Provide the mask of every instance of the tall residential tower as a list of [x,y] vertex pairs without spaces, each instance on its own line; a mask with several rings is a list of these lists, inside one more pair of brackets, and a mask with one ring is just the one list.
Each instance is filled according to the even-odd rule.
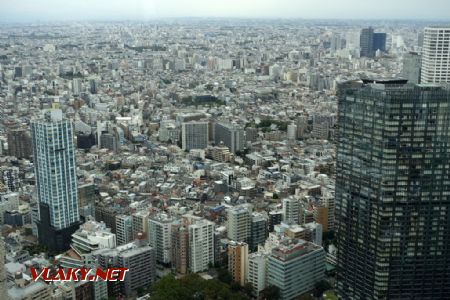
[[40,119],[33,120],[31,125],[37,193],[39,204],[39,216],[38,228],[39,242],[48,246],[50,250],[61,251],[68,249],[72,233],[79,227],[79,218],[75,153],[72,123],[64,117],[60,109],[55,108],[46,111]]
[[450,26],[438,26],[434,27],[427,27],[424,31],[424,36],[422,58],[421,83],[450,83]]

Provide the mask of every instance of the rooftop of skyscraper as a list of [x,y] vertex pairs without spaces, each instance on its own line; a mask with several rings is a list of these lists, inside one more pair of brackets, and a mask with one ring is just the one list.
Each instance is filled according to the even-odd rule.
[[280,245],[276,247],[272,250],[272,257],[284,262],[306,255],[314,251],[321,249],[322,247],[310,242],[300,239],[287,239],[282,241]]

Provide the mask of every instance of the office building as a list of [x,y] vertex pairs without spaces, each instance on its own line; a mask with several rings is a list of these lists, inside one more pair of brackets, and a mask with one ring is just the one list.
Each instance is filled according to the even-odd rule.
[[210,264],[214,263],[214,223],[203,219],[198,219],[188,226],[189,236],[189,268],[192,273],[195,273],[207,270]]
[[267,274],[268,286],[273,285],[279,288],[280,292],[280,299],[285,300],[291,300],[314,289],[317,283],[324,279],[325,275],[325,252],[321,246],[302,240],[298,240],[294,239],[281,242],[280,246],[273,248],[268,260]]
[[283,221],[286,223],[299,224],[300,204],[299,200],[293,197],[283,198],[282,202],[283,208],[282,206],[283,216]]
[[72,240],[71,247],[79,253],[88,253],[98,249],[107,248],[115,248],[117,244],[116,241],[116,235],[107,228],[105,224],[90,220],[80,226],[80,227],[72,236]]
[[25,67],[24,65],[22,69],[23,73],[22,71],[23,74],[21,75],[26,76],[31,76],[33,72],[33,67],[29,65],[25,65]]
[[170,264],[172,256],[171,253],[171,230],[174,219],[163,213],[159,213],[159,214],[149,217],[148,222],[148,237],[149,245],[155,250],[156,262],[163,264]]
[[306,230],[305,236],[305,240],[312,242],[317,245],[321,246],[322,244],[323,232],[323,228],[321,224],[319,223],[314,222],[310,222],[303,225],[303,226]]
[[[95,216],[95,220],[100,222],[100,221],[105,223],[108,228],[111,228],[111,233],[116,233],[116,217],[118,214],[117,210],[114,207],[107,204],[103,204],[99,205],[99,203],[96,203],[94,211]],[[131,239],[134,239],[134,235],[133,238]]]
[[420,83],[422,58],[420,54],[416,52],[409,52],[403,55],[403,62],[402,77],[407,80],[408,80],[408,83],[416,84]]
[[14,277],[12,285],[2,296],[4,297],[7,294],[6,299],[11,300],[49,300],[53,299],[52,291],[51,286],[46,283],[42,281],[34,281],[24,277],[23,272],[17,272]]
[[228,239],[238,242],[249,242],[251,235],[251,221],[252,219],[251,214],[251,210],[246,206],[236,206],[228,209],[227,214],[227,235]]
[[341,84],[338,90],[339,100],[339,136],[337,152],[336,185],[336,223],[338,255],[337,260],[337,290],[341,299],[450,299],[450,270],[448,266],[450,262],[450,227],[448,220],[450,208],[450,182],[448,176],[450,165],[449,125],[450,111],[450,92],[448,88],[431,85],[409,85],[399,79],[368,84],[364,82],[349,82]]
[[120,282],[108,281],[108,295],[111,297],[116,297],[120,295],[131,296],[133,292],[140,288],[146,288],[155,282],[155,259],[154,250],[143,241],[139,235],[139,239],[134,242],[119,246],[112,249],[102,249],[94,251],[93,254],[96,259],[96,263],[102,268],[115,267],[128,268],[124,281]]
[[384,52],[386,51],[386,42],[387,34],[385,33],[374,33],[373,36],[373,51],[377,52],[376,51],[378,50]]
[[230,149],[230,151],[234,154],[239,151],[243,150],[245,146],[244,129],[238,125],[226,123],[215,123],[215,130],[214,134],[215,138],[215,144],[218,145],[222,143]]
[[228,252],[228,270],[231,275],[233,281],[240,284],[241,286],[245,285],[248,274],[248,244],[241,242],[230,241],[228,244],[227,254]]
[[360,57],[367,57],[371,58],[375,56],[375,52],[378,50],[385,52],[386,50],[386,33],[375,33],[373,27],[368,27],[370,28],[365,28],[361,30],[360,37]]
[[219,265],[223,265],[226,262],[227,258],[227,243],[228,239],[226,239],[226,227],[222,226],[216,228],[214,235],[214,260],[215,264]]
[[182,150],[201,149],[205,149],[208,145],[208,122],[190,122],[182,124]]
[[80,216],[86,220],[90,217],[94,217],[95,213],[95,202],[97,198],[96,189],[96,185],[94,184],[83,184],[78,186],[78,196],[79,202]]
[[91,94],[96,94],[97,92],[97,83],[95,79],[90,79],[89,82],[89,89]]
[[267,231],[268,226],[267,221],[267,217],[264,215],[260,213],[253,212],[251,216],[251,225],[249,247],[250,251],[256,251],[258,247],[258,245],[262,245],[264,244],[267,237],[268,232]]
[[283,213],[281,210],[278,210],[274,211],[270,211],[268,214],[268,232],[273,232],[274,230],[274,226],[278,224],[280,224],[283,219]]
[[251,127],[247,127],[245,130],[245,141],[248,142],[255,142],[257,140],[258,136],[258,129],[256,128]]
[[23,71],[22,66],[17,66],[15,67],[14,68],[14,78],[21,78],[23,74]]
[[28,131],[21,128],[17,129],[13,129],[7,132],[8,154],[15,157],[19,159],[30,159],[32,156],[32,146],[31,137]]
[[128,215],[117,215],[116,218],[116,233],[117,245],[121,245],[129,243],[133,240],[132,229],[132,217]]
[[[313,220],[316,222],[321,224],[325,232],[329,231],[334,230],[335,218],[335,202],[334,195],[330,195],[325,197],[322,197],[321,201],[314,206],[313,211]],[[311,222],[310,221],[304,222],[302,224]],[[303,210],[305,213],[302,215],[306,216],[306,212]]]
[[330,39],[330,49],[331,53],[334,53],[344,48],[345,43],[345,39],[340,35],[342,34],[336,34],[336,33],[332,35]]
[[422,55],[421,83],[450,83],[450,26],[436,26],[432,27],[426,27],[424,30],[424,35]]
[[423,48],[424,36],[424,32],[422,31],[418,33],[417,36],[417,46],[421,48],[422,46]]
[[137,212],[132,214],[132,231],[133,239],[136,239],[141,232],[146,238],[148,235],[148,222],[149,212],[147,211],[139,211]]
[[80,95],[80,94],[82,91],[82,82],[80,78],[74,78],[72,82],[72,90],[74,95]]
[[77,148],[80,149],[89,150],[92,146],[96,145],[96,141],[95,136],[93,133],[86,134],[79,132],[76,134]]
[[312,222],[315,220],[314,215],[314,209],[306,204],[305,203],[301,203],[300,207],[300,211],[299,224],[304,224]]
[[115,134],[106,132],[107,133],[102,133],[100,137],[100,147],[106,149],[116,152],[118,151],[118,149],[119,145],[117,137]]
[[261,252],[257,252],[249,254],[248,259],[248,265],[247,282],[252,284],[255,296],[258,297],[259,293],[266,288],[267,284],[267,270],[268,254]]
[[172,267],[175,272],[182,274],[187,274],[189,265],[189,233],[188,229],[184,226],[180,224],[173,224],[171,231],[171,243]]
[[0,194],[0,225],[4,224],[5,220],[4,219],[4,214],[9,211],[9,212],[14,211],[19,209],[19,203],[20,205],[19,197],[19,193],[7,193],[5,194]]
[[222,143],[217,146],[207,148],[205,153],[206,157],[207,157],[219,162],[233,162],[234,160],[234,154],[231,153],[228,147],[224,146]]
[[361,30],[360,39],[360,56],[363,57],[372,57],[373,55],[373,39],[374,31],[372,27],[368,27],[370,28],[365,28]]
[[41,118],[32,121],[31,126],[33,144],[36,184],[39,206],[39,219],[38,226],[39,242],[48,246],[50,250],[61,251],[67,250],[71,239],[71,234],[79,227],[79,218],[75,150],[73,138],[73,127],[71,122],[64,117],[60,109],[54,108],[46,111]]
[[18,192],[20,188],[21,181],[19,175],[19,168],[17,167],[8,167],[4,166],[6,167],[0,167],[0,179],[1,181],[5,186],[9,192]]
[[287,136],[288,140],[296,140],[297,138],[297,134],[298,130],[297,125],[293,124],[289,124],[287,127]]
[[180,128],[176,125],[175,121],[169,120],[163,120],[165,121],[161,121],[159,130],[158,131],[158,140],[162,142],[169,142],[175,144],[177,144],[180,139]]
[[100,223],[92,220],[90,220],[81,225],[79,229],[72,235],[72,240],[70,245],[70,249],[61,255],[58,255],[57,258],[61,266],[65,268],[69,267],[78,268],[88,266],[92,263],[92,258],[91,253],[96,250],[106,248],[115,248],[117,244],[115,234],[111,233],[110,229],[106,227],[104,223]]

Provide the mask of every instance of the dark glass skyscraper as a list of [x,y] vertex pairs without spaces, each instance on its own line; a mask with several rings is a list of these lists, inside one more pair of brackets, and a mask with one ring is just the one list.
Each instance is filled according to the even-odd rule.
[[386,51],[386,41],[387,37],[386,33],[375,33],[373,27],[368,27],[370,28],[365,28],[361,30],[360,37],[360,57],[374,57],[377,50],[384,52]]
[[372,27],[368,27],[370,28],[365,28],[361,30],[360,39],[360,56],[363,57],[372,57],[373,55],[373,41],[374,31]]
[[374,51],[381,50],[379,51],[385,52],[386,50],[386,44],[387,34],[385,33],[374,33],[373,36],[373,46],[372,51],[376,52]]
[[450,103],[450,91],[448,87],[432,85],[410,85],[400,81],[378,83],[348,82],[339,86],[339,130],[337,156],[336,197],[336,214],[338,245],[337,270],[337,289],[341,299],[450,299]]

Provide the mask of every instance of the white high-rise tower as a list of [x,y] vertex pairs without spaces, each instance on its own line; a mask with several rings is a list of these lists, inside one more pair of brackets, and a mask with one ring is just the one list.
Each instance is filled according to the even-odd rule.
[[64,117],[62,112],[59,108],[55,108],[45,111],[43,117],[32,121],[31,126],[33,144],[36,184],[39,206],[39,241],[56,250],[64,249],[66,246],[66,238],[70,238],[70,236],[76,228],[72,228],[78,224],[79,218],[77,184],[75,154],[75,150],[73,138],[73,127],[71,122]]
[[424,35],[422,59],[421,83],[450,83],[450,26],[434,26],[432,27],[426,27],[424,31]]
[[193,224],[189,225],[188,229],[189,231],[189,267],[191,272],[194,273],[200,272],[209,269],[209,264],[214,262],[214,223],[210,221],[203,219],[196,219]]

